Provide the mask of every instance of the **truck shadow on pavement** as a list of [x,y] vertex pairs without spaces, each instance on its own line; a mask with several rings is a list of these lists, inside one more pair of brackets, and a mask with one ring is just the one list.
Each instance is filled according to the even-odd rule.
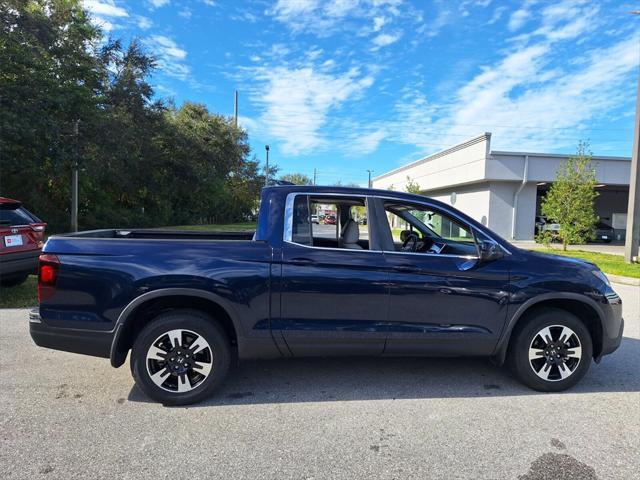
[[[230,369],[228,377],[222,386],[210,399],[186,408],[258,404],[435,398],[486,397],[528,395],[546,395],[525,387],[512,377],[507,368],[494,366],[485,358],[435,358],[327,357],[323,358],[297,358],[245,361]],[[605,356],[599,365],[594,363],[585,377],[568,394],[603,392],[640,392],[640,376],[636,368],[640,363],[640,339],[624,337],[619,349],[610,356]],[[128,396],[128,401],[145,402],[151,401],[134,385]]]

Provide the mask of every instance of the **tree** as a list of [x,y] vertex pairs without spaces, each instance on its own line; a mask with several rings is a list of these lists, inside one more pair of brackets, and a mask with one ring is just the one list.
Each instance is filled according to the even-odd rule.
[[541,212],[549,221],[559,224],[559,235],[563,244],[563,250],[567,249],[567,244],[583,243],[593,236],[597,218],[594,208],[594,201],[598,194],[595,189],[596,181],[595,171],[591,165],[592,156],[587,142],[579,142],[576,155],[561,164],[556,174],[556,178],[541,203]]
[[[22,200],[27,207],[48,223],[50,232],[66,231],[69,226],[71,168],[78,146],[80,168],[79,225],[84,229],[113,226],[126,228],[245,220],[253,215],[265,179],[255,158],[251,159],[247,133],[234,125],[230,118],[210,112],[204,105],[186,102],[179,108],[156,95],[149,81],[157,62],[135,39],[126,47],[119,40],[103,39],[102,32],[93,25],[80,0],[5,0],[0,5],[0,145],[1,195]],[[80,123],[79,137],[72,135],[77,119]],[[278,167],[271,167],[270,178],[274,178]]]
[[300,173],[292,173],[288,174],[281,175],[279,180],[287,181],[292,183],[296,185],[312,185],[312,179],[308,176],[304,174]]
[[413,180],[408,176],[407,177],[406,176],[407,180],[405,187],[406,192],[413,194],[419,194],[421,193],[421,189],[418,183]]

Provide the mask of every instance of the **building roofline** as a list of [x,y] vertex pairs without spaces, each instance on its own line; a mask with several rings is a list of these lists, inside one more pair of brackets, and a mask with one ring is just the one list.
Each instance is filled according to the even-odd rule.
[[[552,157],[567,158],[575,157],[575,154],[566,154],[548,153],[530,152],[508,151],[491,151],[489,156],[518,156],[541,157]],[[594,155],[591,160],[601,160],[624,161],[631,161],[631,157],[609,156],[598,156]]]
[[448,148],[429,155],[397,168],[372,179],[374,181],[382,179],[389,176],[411,168],[426,162],[443,156],[462,149],[485,140],[490,143],[491,135],[489,131]]

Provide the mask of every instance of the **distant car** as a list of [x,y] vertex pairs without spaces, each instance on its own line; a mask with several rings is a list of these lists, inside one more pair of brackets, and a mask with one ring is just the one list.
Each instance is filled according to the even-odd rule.
[[311,215],[311,223],[315,224],[319,224],[319,216],[317,215]]
[[43,244],[46,224],[23,207],[19,201],[0,196],[0,285],[4,287],[19,285],[27,279],[28,275],[37,273],[38,260]]
[[614,229],[609,225],[603,222],[598,222],[596,225],[596,233],[594,239],[594,241],[600,242],[609,243],[614,239]]
[[336,216],[334,215],[326,215],[324,219],[324,223],[328,225],[335,225],[336,223]]
[[551,232],[552,237],[552,241],[558,240],[558,236],[559,234],[560,228],[559,224],[549,222],[545,217],[537,216],[535,222],[535,233],[538,234],[547,231]]

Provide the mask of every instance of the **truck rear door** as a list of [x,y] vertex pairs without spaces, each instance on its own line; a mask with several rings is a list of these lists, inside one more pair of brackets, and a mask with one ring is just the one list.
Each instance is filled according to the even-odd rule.
[[[365,196],[319,194],[315,195],[292,193],[287,198],[282,259],[280,317],[272,319],[273,334],[282,336],[293,355],[330,355],[353,354],[374,355],[383,353],[386,335],[388,292],[388,277],[384,256],[369,236],[368,221],[369,205]],[[315,224],[310,220],[313,214],[337,220]]]

